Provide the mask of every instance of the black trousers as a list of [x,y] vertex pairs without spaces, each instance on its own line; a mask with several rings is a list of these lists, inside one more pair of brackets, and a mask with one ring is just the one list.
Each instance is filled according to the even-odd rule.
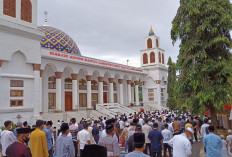
[[150,143],[146,143],[146,144],[145,148],[143,152],[144,154],[148,154],[148,151],[147,153],[148,149],[151,155],[151,144]]
[[194,135],[196,142],[198,142],[197,135],[197,131],[198,130],[194,129]]
[[166,143],[163,144],[164,148],[164,157],[168,156],[167,155],[167,149],[169,153],[169,157],[172,157],[172,149],[170,145]]
[[151,157],[161,157],[161,152],[152,152],[152,153]]
[[77,141],[73,141],[75,152],[75,157],[77,157],[78,151],[78,146]]
[[52,148],[47,152],[49,153],[49,157],[53,157],[53,148]]

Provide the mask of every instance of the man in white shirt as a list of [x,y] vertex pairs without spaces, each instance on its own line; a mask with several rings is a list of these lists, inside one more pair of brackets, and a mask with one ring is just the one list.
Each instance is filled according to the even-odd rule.
[[193,136],[194,132],[189,126],[185,131],[186,132],[179,135],[175,135],[168,143],[172,148],[173,146],[173,157],[189,157],[192,153],[192,148],[191,144],[189,140],[189,138]]
[[[81,154],[82,154],[84,147],[87,143],[89,145],[91,144],[90,139],[90,135],[88,131],[87,132],[88,128],[88,123],[86,123],[83,125],[83,129],[82,130],[78,132],[77,139],[78,142],[80,146],[80,154]],[[81,156],[82,156],[82,155],[79,155]]]
[[142,127],[142,133],[146,134],[145,135],[145,143],[146,145],[144,151],[145,154],[148,154],[147,151],[148,148],[150,153],[151,151],[151,146],[150,141],[148,137],[150,131],[152,131],[152,126],[151,128],[148,124],[148,119],[143,120],[145,121],[145,123]]
[[164,124],[164,128],[166,129],[162,130],[161,135],[162,133],[163,139],[164,153],[164,157],[166,157],[167,150],[167,148],[169,152],[169,156],[171,157],[172,151],[170,145],[168,143],[173,137],[173,136],[170,130],[168,130],[168,124],[166,124],[168,123]]
[[4,122],[5,130],[1,132],[1,139],[2,151],[3,157],[7,156],[6,155],[6,150],[8,147],[10,145],[16,141],[16,137],[14,135],[12,131],[8,131],[12,128],[12,122],[10,121],[6,121]]
[[209,127],[208,120],[206,117],[204,120],[204,123],[201,127],[201,128],[200,132],[202,136],[203,138],[206,134],[206,128]]

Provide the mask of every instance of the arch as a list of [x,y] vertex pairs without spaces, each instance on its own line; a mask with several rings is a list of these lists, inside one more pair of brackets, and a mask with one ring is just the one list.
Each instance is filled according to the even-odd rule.
[[15,18],[16,16],[16,0],[4,0],[3,3],[3,14],[10,16]]
[[156,41],[156,47],[159,47],[159,42],[157,38]]
[[150,48],[152,48],[152,39],[150,37],[147,41],[147,46],[148,50]]
[[161,53],[159,51],[159,63],[161,63]]
[[87,90],[87,84],[86,80],[82,79],[80,79],[79,82],[79,90]]
[[54,76],[50,76],[52,77],[48,77],[48,89],[56,89],[56,77]]
[[162,64],[164,64],[164,54],[162,52]]
[[145,52],[143,55],[143,64],[148,64],[148,56]]
[[98,82],[96,80],[92,80],[91,83],[91,90],[98,90]]
[[32,21],[32,4],[30,0],[21,0],[21,20],[26,21],[31,23]]
[[63,71],[67,71],[66,70],[71,74],[73,73],[73,70],[71,66],[67,65],[64,69]]
[[55,65],[51,63],[49,63],[45,65],[44,69],[45,71],[46,67],[51,67],[51,68],[55,73],[57,70],[57,69]]
[[79,70],[79,74],[83,73],[84,75],[88,75],[88,71],[84,68],[83,68]]
[[152,52],[150,54],[150,63],[155,63],[155,54],[156,53]]

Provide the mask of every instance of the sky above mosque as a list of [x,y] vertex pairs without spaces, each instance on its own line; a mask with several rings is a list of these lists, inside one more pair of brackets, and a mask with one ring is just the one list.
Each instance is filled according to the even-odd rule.
[[38,0],[38,24],[39,26],[44,24],[44,11],[48,11],[48,24],[61,30],[68,34],[77,44],[83,56],[86,56],[123,64],[127,64],[128,59],[130,66],[140,67],[140,50],[145,49],[145,44],[144,37],[148,36],[151,25],[156,35],[160,37],[160,48],[164,49],[166,54],[166,63],[169,56],[176,62],[179,50],[179,43],[176,43],[173,47],[170,33],[172,25],[172,21],[176,14],[180,2],[176,0],[64,0]]

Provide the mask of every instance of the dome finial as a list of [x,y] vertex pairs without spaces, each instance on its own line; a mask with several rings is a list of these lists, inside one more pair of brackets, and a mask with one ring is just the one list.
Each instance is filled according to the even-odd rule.
[[152,27],[153,26],[151,26],[149,34],[149,36],[155,35],[153,30]]
[[47,18],[48,12],[46,11],[44,11],[45,19],[45,24],[44,22],[43,26],[49,26],[47,23]]

